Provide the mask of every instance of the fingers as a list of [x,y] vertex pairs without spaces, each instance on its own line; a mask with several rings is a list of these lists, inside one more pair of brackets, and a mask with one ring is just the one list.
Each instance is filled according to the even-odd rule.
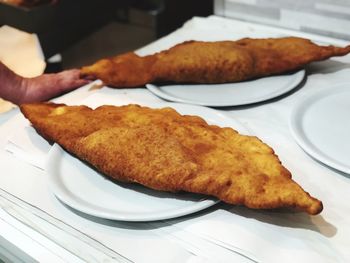
[[70,69],[72,70],[67,70],[59,73],[52,77],[56,79],[56,82],[58,86],[57,88],[63,92],[65,91],[69,91],[79,87],[87,84],[91,82],[90,80],[81,78],[80,75],[80,70],[78,69]]
[[38,77],[30,79],[26,79],[26,93],[21,102],[28,102],[45,101],[58,96],[87,84],[92,81],[80,78],[80,69],[73,69],[71,70],[67,70],[59,73],[49,74],[44,74]]
[[84,79],[79,79],[75,81],[77,87],[79,87],[85,85],[92,82],[90,81],[92,80]]

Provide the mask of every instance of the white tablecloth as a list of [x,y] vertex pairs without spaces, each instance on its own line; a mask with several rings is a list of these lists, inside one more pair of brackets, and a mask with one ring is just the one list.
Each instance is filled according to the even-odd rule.
[[[350,258],[348,247],[350,236],[350,204],[348,200],[350,183],[349,176],[329,168],[312,158],[301,149],[292,137],[289,126],[290,114],[296,103],[309,94],[320,89],[330,89],[338,83],[350,82],[349,56],[312,64],[307,67],[307,77],[304,84],[286,95],[267,102],[246,106],[217,109],[240,121],[254,134],[273,147],[283,164],[292,172],[294,180],[314,196],[323,201],[324,209],[320,215],[310,216],[303,213],[292,213],[283,211],[259,211],[222,204],[196,214],[176,219],[157,222],[133,223],[120,222],[94,218],[73,211],[56,199],[47,187],[47,180],[45,172],[32,164],[30,159],[20,155],[21,149],[13,155],[5,150],[8,145],[8,137],[16,145],[26,150],[27,144],[15,137],[23,133],[27,124],[19,112],[15,110],[0,117],[0,145],[3,149],[0,153],[1,174],[0,179],[0,188],[6,191],[92,238],[99,243],[136,262],[292,262],[348,262]],[[258,37],[296,35],[307,37],[319,42],[346,45],[343,41],[261,26],[212,16],[207,18],[194,18],[173,33],[139,50],[140,55],[150,54],[178,43],[189,39],[210,40],[235,39],[250,36]],[[91,91],[87,88],[78,90],[59,99],[59,101],[71,104],[90,101],[120,104],[125,103],[141,103],[145,101],[162,101],[145,89],[128,89],[118,90],[105,87],[97,91]],[[79,246],[78,241],[71,241],[70,247]],[[38,142],[37,147],[49,147],[43,142]],[[78,257],[81,249],[72,249]],[[79,97],[80,92],[84,94],[85,99]],[[47,149],[42,152],[44,157]],[[86,255],[80,258],[86,260]]]

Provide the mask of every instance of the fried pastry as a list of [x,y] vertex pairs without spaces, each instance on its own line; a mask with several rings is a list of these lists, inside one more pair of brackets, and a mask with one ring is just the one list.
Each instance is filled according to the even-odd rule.
[[82,68],[82,77],[93,79],[100,79],[107,85],[120,88],[126,88],[142,86],[148,83],[166,82],[189,83],[220,83],[237,82],[271,75],[280,74],[300,69],[311,62],[324,60],[334,56],[347,55],[350,51],[350,45],[344,48],[332,46],[320,46],[306,39],[294,37],[257,39],[246,38],[236,41],[220,41],[216,42],[188,41],[177,45],[167,50],[155,54],[142,57],[131,52],[114,57],[103,59],[91,65]]
[[181,115],[171,108],[154,109],[135,105],[119,106],[101,106],[94,110],[86,106],[67,106],[62,104],[38,103],[21,105],[21,110],[40,134],[48,140],[59,144],[69,152],[90,164],[103,174],[117,181],[137,183],[156,190],[175,192],[184,191],[214,196],[229,204],[246,206],[253,209],[293,208],[312,214],[319,214],[322,209],[322,203],[305,192],[291,177],[291,173],[284,167],[272,149],[256,137],[243,135],[231,128],[223,128],[213,125],[208,125],[202,118],[195,116]]

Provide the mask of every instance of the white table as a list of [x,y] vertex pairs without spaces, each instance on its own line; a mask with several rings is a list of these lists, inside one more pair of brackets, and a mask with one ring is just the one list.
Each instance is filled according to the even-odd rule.
[[[19,203],[24,207],[23,214],[29,222],[25,225],[8,214],[8,206],[3,204],[0,210],[0,237],[1,254],[10,259],[18,261],[63,262],[98,262],[105,258],[107,263],[112,260],[99,251],[111,254],[113,250],[132,261],[139,262],[239,262],[280,262],[283,257],[283,262],[345,262],[350,260],[350,254],[347,247],[350,240],[350,203],[348,202],[350,182],[349,176],[329,168],[310,157],[295,142],[288,126],[290,114],[296,103],[310,92],[330,88],[338,82],[350,82],[349,55],[310,65],[307,69],[307,80],[302,86],[287,95],[265,103],[247,106],[218,109],[241,122],[251,131],[274,149],[282,161],[292,173],[295,180],[316,197],[323,201],[324,211],[318,216],[310,216],[300,213],[257,211],[222,204],[198,214],[178,219],[146,223],[117,222],[87,217],[73,211],[58,201],[48,189],[45,172],[9,153],[4,150],[8,136],[23,128],[20,114],[18,108],[0,116],[0,162],[1,172],[0,181],[1,195],[11,201],[19,199]],[[346,45],[343,41],[246,23],[212,16],[208,18],[195,18],[186,23],[184,27],[138,51],[141,54],[149,54],[161,50],[188,39],[214,40],[231,39],[252,35],[296,35],[308,37],[319,42]],[[71,104],[78,103],[90,95],[133,102],[144,101],[162,101],[145,89],[116,90],[105,87],[97,91],[92,91],[87,88],[77,90],[57,100]],[[61,234],[58,230],[43,223],[41,216],[51,218],[53,223],[61,222],[60,227],[73,232],[72,236]],[[37,216],[28,217],[25,211],[32,206],[36,206]],[[51,239],[41,235],[40,230],[46,235],[51,233]]]

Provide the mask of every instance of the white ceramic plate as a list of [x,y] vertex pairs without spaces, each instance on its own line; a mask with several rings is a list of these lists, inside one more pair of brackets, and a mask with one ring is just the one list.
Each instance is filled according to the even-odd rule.
[[295,73],[261,78],[254,80],[235,83],[217,84],[180,84],[164,85],[146,84],[147,89],[159,97],[169,101],[179,102],[198,105],[217,107],[237,106],[255,103],[265,101],[282,95],[295,88],[305,77],[305,70],[301,70]]
[[[63,150],[59,145],[55,144],[50,151],[46,169],[49,176],[49,185],[54,194],[62,201],[73,208],[82,212],[98,217],[109,219],[125,221],[149,221],[167,219],[182,216],[202,210],[216,204],[218,200],[210,197],[188,193],[184,193],[174,194],[151,190],[139,185],[129,184],[115,183],[109,180],[87,165]],[[199,115],[206,119],[210,123],[222,126],[230,126],[243,133],[247,133],[245,129],[241,124],[221,113],[211,109],[197,106],[168,103],[154,103],[146,105],[156,108],[168,106],[172,107],[182,114]]]
[[329,166],[345,173],[350,174],[350,83],[324,89],[309,96],[296,107],[292,113],[290,125],[294,137],[299,145],[309,154],[316,159]]

